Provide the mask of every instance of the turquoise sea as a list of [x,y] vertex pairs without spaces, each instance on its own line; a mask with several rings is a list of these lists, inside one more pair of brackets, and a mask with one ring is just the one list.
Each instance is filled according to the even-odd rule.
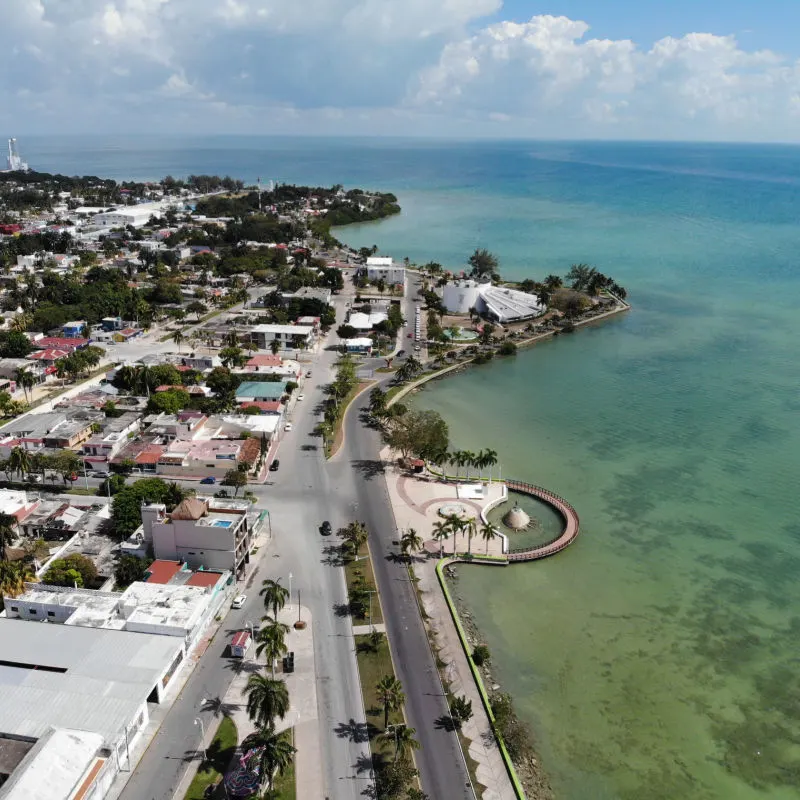
[[494,250],[507,277],[541,277],[586,260],[627,287],[634,309],[625,315],[449,379],[421,392],[416,402],[446,415],[454,446],[473,450],[488,446],[500,452],[504,474],[543,484],[568,498],[581,514],[583,534],[574,546],[549,561],[505,569],[461,568],[457,592],[469,604],[492,652],[496,675],[531,725],[558,798],[786,800],[800,796],[800,391],[800,148],[759,146],[509,142],[501,143],[243,139],[61,140],[19,140],[24,157],[41,169],[141,178],[224,171],[241,178],[370,186],[396,191],[405,213],[388,221],[345,230],[340,236],[355,246],[377,244],[385,254],[460,267],[476,245]]

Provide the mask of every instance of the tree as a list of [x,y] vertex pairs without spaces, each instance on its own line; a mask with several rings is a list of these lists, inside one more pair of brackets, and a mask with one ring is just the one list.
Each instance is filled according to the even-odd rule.
[[296,750],[290,743],[290,735],[287,730],[277,735],[272,728],[263,728],[245,738],[241,746],[245,752],[255,752],[258,758],[260,773],[266,777],[269,791],[272,792],[275,775],[283,775],[291,764]]
[[468,262],[471,269],[470,273],[471,277],[478,279],[494,278],[497,274],[499,265],[498,259],[486,249],[476,249],[473,254],[469,257]]
[[273,728],[276,718],[284,719],[289,709],[290,704],[287,686],[283,680],[270,678],[257,674],[252,674],[247,681],[245,692],[247,698],[246,709],[250,720],[262,729]]
[[3,558],[0,562],[0,611],[3,607],[3,598],[10,598],[17,597],[25,591],[25,583],[35,581],[36,579],[34,571],[31,565],[21,562],[8,562]]
[[474,516],[462,521],[462,530],[466,532],[468,539],[468,555],[471,555],[471,542],[477,531],[477,521]]
[[219,356],[224,366],[228,368],[232,367],[242,367],[247,360],[241,348],[237,346],[226,346],[219,351]]
[[114,473],[109,475],[100,485],[97,492],[98,496],[114,496],[126,487],[126,480],[125,475]]
[[196,300],[191,303],[187,305],[186,309],[187,313],[191,314],[195,314],[197,322],[199,322],[201,317],[207,310],[206,306],[202,301]]
[[440,543],[440,558],[443,558],[443,553],[444,541],[452,534],[452,529],[448,522],[444,520],[437,520],[434,524],[432,529],[433,531],[433,538]]
[[415,529],[409,528],[407,532],[401,537],[401,549],[403,554],[406,558],[410,558],[410,555],[423,549],[424,542]]
[[227,472],[222,482],[223,485],[235,487],[235,496],[237,496],[239,490],[247,485],[248,481],[247,474],[237,469],[235,469]]
[[117,588],[123,588],[129,586],[131,583],[144,580],[147,572],[147,568],[149,564],[148,560],[129,555],[122,555],[117,563],[115,570],[115,580]]
[[16,532],[18,524],[17,518],[13,515],[0,512],[0,561],[7,561],[7,546],[12,544],[17,535]]
[[21,447],[17,446],[12,449],[9,455],[7,468],[13,474],[17,474],[21,477],[29,473],[31,469],[31,460],[28,451]]
[[412,356],[407,359],[397,371],[395,374],[396,379],[400,382],[411,380],[417,376],[424,368],[422,364],[419,360]]
[[498,534],[494,527],[489,524],[481,525],[480,534],[481,538],[485,541],[486,545],[486,553],[488,556],[488,548],[491,541],[498,536]]
[[158,478],[148,478],[139,480],[123,489],[114,497],[112,507],[112,516],[114,531],[121,537],[127,537],[141,525],[141,504],[146,503],[166,503],[169,508],[179,502],[173,489],[164,481]]
[[337,334],[340,339],[350,339],[358,336],[359,331],[354,327],[348,324],[341,324],[337,329]]
[[360,522],[354,521],[337,531],[337,535],[343,540],[342,546],[346,553],[352,557],[357,556],[359,550],[366,542],[368,538],[368,531],[365,525]]
[[473,715],[472,702],[465,695],[454,697],[450,704],[450,713],[454,723],[460,728],[463,723],[469,721]]
[[495,330],[495,326],[490,323],[484,323],[484,324],[479,335],[479,340],[482,345],[486,345],[490,344]]
[[184,389],[171,389],[153,394],[148,401],[147,410],[153,413],[159,413],[176,414],[187,407],[191,399],[190,395]]
[[277,355],[280,349],[280,343],[277,339],[273,339],[270,341],[269,348],[273,355]]
[[398,710],[402,705],[405,699],[402,689],[402,684],[394,676],[386,675],[380,679],[376,685],[376,691],[378,699],[383,707],[384,715],[384,731],[388,726],[389,712]]
[[42,583],[49,585],[83,588],[91,585],[97,578],[97,569],[91,559],[79,553],[75,553],[53,561],[47,571],[42,578]]
[[34,387],[37,381],[35,377],[28,368],[19,368],[15,370],[15,378],[17,383],[22,387],[26,401],[29,401],[28,390]]
[[505,340],[499,347],[498,352],[500,355],[505,356],[516,355],[518,349],[516,343],[509,340]]
[[289,595],[288,589],[280,584],[280,579],[271,580],[270,579],[262,581],[262,588],[259,593],[264,599],[264,604],[266,611],[272,609],[273,617],[277,619],[278,612],[284,607]]
[[262,619],[268,624],[261,628],[256,635],[256,654],[259,658],[263,654],[271,669],[274,678],[276,660],[286,653],[288,649],[285,643],[285,636],[289,630],[288,626],[267,616]]
[[181,330],[178,330],[173,334],[172,339],[173,343],[178,347],[179,353],[181,352],[181,347],[184,341],[185,341],[185,337]]
[[75,452],[67,449],[63,449],[58,451],[55,455],[51,456],[50,467],[60,475],[65,486],[83,467],[83,461]]
[[424,459],[430,458],[447,449],[449,441],[447,424],[438,412],[430,410],[411,410],[399,417],[389,419],[383,434],[386,444],[398,451],[407,459],[411,455]]
[[398,724],[387,727],[379,737],[388,742],[393,742],[395,746],[394,761],[397,762],[399,756],[405,756],[409,750],[421,748],[419,743],[414,737],[417,731],[403,723]]
[[0,355],[4,358],[24,358],[33,350],[33,346],[29,338],[23,333],[19,331],[13,330],[1,336],[0,337]]

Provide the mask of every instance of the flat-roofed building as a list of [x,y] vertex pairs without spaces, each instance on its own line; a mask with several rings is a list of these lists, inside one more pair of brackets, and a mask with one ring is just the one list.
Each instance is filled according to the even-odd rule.
[[154,504],[143,506],[141,511],[143,544],[152,546],[156,559],[186,562],[193,569],[229,570],[238,578],[246,572],[254,531],[254,521],[249,513],[251,504],[245,500],[191,497],[184,500],[169,514],[163,504]]
[[[149,720],[149,703],[165,702],[175,674],[185,658],[184,642],[178,637],[79,626],[31,624],[25,621],[0,618],[0,738],[26,741],[35,744],[8,776],[8,783],[15,792],[14,798],[71,799],[77,783],[84,797],[102,798],[115,773],[122,767],[130,770],[129,755],[141,739]],[[71,740],[60,735],[53,741],[53,729],[92,734]],[[47,758],[37,759],[42,750],[47,751]]]
[[368,257],[366,261],[366,266],[367,278],[371,281],[384,280],[387,285],[405,285],[405,267],[394,263],[392,257]]
[[268,349],[273,340],[278,341],[282,348],[291,348],[296,349],[309,347],[313,342],[315,330],[313,326],[295,325],[261,324],[253,327],[250,332],[251,340],[261,349]]

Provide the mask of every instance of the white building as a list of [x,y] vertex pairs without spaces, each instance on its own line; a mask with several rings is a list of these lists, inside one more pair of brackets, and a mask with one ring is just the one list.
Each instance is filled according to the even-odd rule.
[[371,281],[383,279],[387,285],[405,285],[405,275],[406,271],[404,266],[395,265],[391,257],[368,257],[366,261],[367,278]]
[[129,225],[136,228],[145,226],[153,216],[160,216],[160,211],[149,206],[143,207],[132,206],[130,207],[124,207],[116,210],[99,213],[94,216],[94,221],[97,225],[107,227],[125,227]]
[[350,314],[347,324],[359,331],[367,331],[371,330],[384,321],[388,320],[388,313],[381,311],[369,312],[371,313],[355,312]]
[[119,768],[132,769],[129,753],[135,748],[149,723],[149,703],[163,703],[172,686],[172,679],[185,658],[183,642],[175,637],[77,626],[37,624],[0,618],[0,742],[31,745],[25,753],[23,746],[3,769],[8,778],[0,794],[19,800],[71,800],[76,797],[102,799]]
[[45,620],[50,623],[180,637],[187,653],[193,648],[218,611],[225,597],[224,588],[230,575],[229,571],[192,573],[188,570],[176,569],[176,573],[185,577],[185,583],[133,582],[123,593],[71,588],[27,583],[23,593],[16,597],[5,599],[6,615],[10,618],[38,621]]
[[309,347],[313,342],[314,330],[313,326],[269,324],[261,324],[253,327],[250,332],[251,340],[261,349],[268,349],[272,340],[277,340],[283,348],[295,348],[298,343],[305,348]]
[[342,341],[348,353],[370,354],[373,346],[373,340],[366,337],[358,337],[345,340]]
[[249,563],[253,537],[254,521],[248,513],[250,502],[243,500],[191,497],[184,500],[169,515],[163,503],[143,506],[141,510],[143,544],[152,546],[156,559],[185,562],[194,569],[229,570],[238,578],[243,575]]
[[473,280],[456,280],[445,285],[443,292],[443,304],[449,313],[466,314],[473,307],[480,313],[502,324],[506,324],[531,319],[540,315],[546,310],[538,296],[502,286],[494,286],[489,283],[479,283]]

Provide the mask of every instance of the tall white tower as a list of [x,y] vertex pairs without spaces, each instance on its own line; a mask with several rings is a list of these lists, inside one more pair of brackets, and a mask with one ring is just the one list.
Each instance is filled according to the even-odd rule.
[[29,167],[27,163],[23,161],[18,152],[17,146],[17,142],[15,138],[10,138],[8,141],[8,150],[7,165],[9,171],[28,171]]

